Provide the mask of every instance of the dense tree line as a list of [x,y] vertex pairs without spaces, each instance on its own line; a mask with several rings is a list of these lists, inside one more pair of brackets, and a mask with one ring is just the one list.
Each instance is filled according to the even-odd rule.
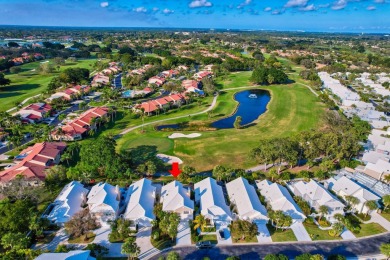
[[322,158],[321,169],[325,172],[334,168],[334,162],[338,162],[344,159],[350,161],[362,149],[358,142],[366,139],[370,131],[370,126],[365,122],[357,118],[353,118],[351,122],[334,112],[330,111],[325,116],[326,129],[300,132],[296,136],[262,140],[258,146],[251,151],[251,157],[260,163],[264,163],[265,165],[278,163],[280,171],[282,162],[286,162],[292,167],[296,165],[299,160],[308,159],[309,166],[318,158]]
[[288,79],[288,76],[280,69],[273,67],[258,66],[258,67],[254,69],[251,77],[251,81],[257,84],[277,84],[286,83]]

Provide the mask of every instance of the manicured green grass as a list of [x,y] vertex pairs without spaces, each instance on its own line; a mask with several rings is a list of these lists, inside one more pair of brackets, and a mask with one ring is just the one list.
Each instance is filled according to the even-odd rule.
[[68,239],[68,243],[73,244],[87,243],[91,243],[95,238],[96,236],[97,235],[92,232],[90,232],[86,234],[86,238],[88,239],[85,239],[85,236],[83,236],[75,238],[70,238]]
[[357,237],[362,237],[374,235],[386,232],[386,231],[382,226],[377,223],[370,223],[364,224],[366,223],[361,223],[360,225],[361,229],[359,233],[354,235]]
[[381,213],[380,215],[389,221],[390,221],[390,213]]
[[232,239],[233,243],[257,243],[258,241],[256,236],[250,237],[246,236],[244,240],[241,239],[241,236],[232,235]]
[[277,231],[272,225],[267,224],[267,227],[270,233],[272,241],[275,242],[280,242],[293,241],[297,241],[297,240],[294,233],[291,229],[283,230],[278,229]]
[[303,223],[303,224],[313,241],[320,240],[341,240],[341,238],[339,237],[333,237],[329,235],[328,230],[322,230],[317,227],[318,226],[313,223]]
[[199,238],[199,242],[204,241],[211,241],[212,244],[216,244],[218,243],[217,236],[214,234],[209,234],[207,235],[200,235]]
[[[306,87],[296,84],[288,85],[274,85],[257,87],[270,91],[272,97],[265,114],[261,115],[254,126],[239,130],[233,129],[227,129],[201,132],[202,136],[194,139],[174,139],[173,150],[167,149],[167,137],[171,132],[158,132],[151,126],[145,127],[146,133],[141,133],[140,129],[131,132],[117,140],[119,149],[126,149],[137,144],[146,144],[164,148],[164,153],[175,155],[182,159],[186,165],[194,166],[198,171],[211,170],[215,165],[220,164],[235,168],[247,168],[255,165],[256,163],[248,159],[250,151],[264,138],[285,137],[303,131],[317,128],[321,123],[324,106]],[[222,117],[232,114],[238,104],[233,98],[234,94],[242,89],[236,90],[223,91],[218,98],[216,107],[213,109],[212,118],[205,114],[182,119],[168,121],[161,124],[170,124],[187,121],[210,123]],[[240,72],[232,75],[235,79],[225,84],[228,86],[250,86],[249,78],[250,72]],[[146,122],[177,116],[192,111],[203,111],[207,106],[200,109],[198,105],[185,111],[178,111],[168,115],[162,115],[145,119]],[[127,127],[138,124],[140,119],[128,121]],[[205,102],[211,102],[211,98]]]
[[[45,91],[46,88],[51,79],[59,74],[58,70],[54,73],[47,75],[43,75],[31,70],[36,70],[39,66],[41,62],[34,62],[26,64],[20,66],[22,70],[19,74],[7,74],[6,77],[11,80],[11,85],[2,87],[0,87],[0,103],[1,101],[0,111],[4,111],[14,107],[16,102],[21,102],[27,98],[40,94]],[[88,68],[92,72],[92,65],[97,61],[94,59],[87,59],[85,60],[80,60],[76,62],[68,62],[63,66],[59,67],[61,72],[67,68],[75,67]]]

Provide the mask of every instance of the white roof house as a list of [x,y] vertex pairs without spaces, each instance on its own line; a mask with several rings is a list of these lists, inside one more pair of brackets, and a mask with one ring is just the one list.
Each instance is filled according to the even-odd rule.
[[200,213],[213,222],[230,222],[232,219],[230,210],[226,203],[223,192],[222,187],[218,185],[215,179],[211,178],[207,178],[199,182],[194,185],[195,191],[195,201],[200,204]]
[[82,184],[76,181],[72,181],[64,187],[60,194],[57,197],[54,202],[55,206],[47,217],[51,221],[55,223],[60,224],[67,222],[72,216],[83,209],[81,206],[86,202],[86,195],[88,194],[88,190],[84,188]]
[[367,163],[367,164],[364,169],[364,173],[379,180],[383,179],[383,177],[389,174],[390,174],[390,164],[389,159],[385,158],[387,159],[378,159],[376,163]]
[[239,218],[246,220],[254,221],[259,220],[268,220],[266,208],[262,205],[257,194],[255,188],[244,178],[240,177],[226,184],[226,187],[230,201],[235,205]]
[[89,208],[90,212],[96,216],[100,220],[104,223],[111,220],[115,219],[119,211],[120,194],[119,187],[115,187],[107,183],[99,183],[92,187],[92,188],[88,195],[88,201],[87,201]]
[[353,207],[359,212],[367,213],[368,209],[364,206],[367,201],[377,201],[381,198],[350,179],[344,176],[337,179],[333,178],[328,179],[326,182],[327,187],[335,192],[339,195],[343,197],[347,196],[351,196],[355,197],[359,200],[359,204]]
[[343,210],[344,204],[340,201],[326,189],[320,184],[313,180],[309,182],[300,181],[289,184],[289,189],[295,194],[293,195],[301,197],[308,202],[310,206],[317,210],[323,205],[327,206],[329,210],[327,217],[329,220],[333,221],[333,215],[338,214],[344,214]]
[[38,256],[35,260],[54,260],[52,259],[59,260],[93,260],[97,259],[91,256],[90,255],[90,250],[75,250],[65,253],[44,253]]
[[190,198],[190,190],[183,187],[181,183],[175,180],[162,187],[160,202],[161,201],[163,205],[163,211],[168,211],[175,212],[180,214],[182,218],[186,218],[190,217],[191,219],[194,209],[194,202]]
[[152,181],[144,178],[134,183],[128,188],[126,201],[128,205],[124,214],[124,218],[135,221],[138,224],[144,226],[151,226],[151,221],[155,219],[153,212],[154,205],[156,197],[156,187],[152,185]]
[[294,200],[291,195],[286,188],[281,185],[272,182],[268,180],[261,181],[256,181],[256,184],[262,196],[264,196],[266,201],[271,207],[275,211],[280,210],[284,212],[285,214],[290,216],[294,220],[292,221],[297,221],[302,222],[306,217],[301,210]]

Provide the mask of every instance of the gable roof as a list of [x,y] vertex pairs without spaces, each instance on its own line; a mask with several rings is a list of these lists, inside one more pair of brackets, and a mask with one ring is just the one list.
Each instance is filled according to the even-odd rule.
[[88,192],[81,183],[76,181],[72,181],[64,187],[60,194],[57,197],[54,202],[55,206],[48,216],[47,218],[52,221],[63,223],[69,220],[73,215],[82,210],[81,206],[85,199]]
[[18,175],[22,175],[29,179],[30,178],[37,178],[41,180],[45,179],[46,173],[43,171],[53,165],[47,165],[48,160],[53,160],[66,148],[66,144],[62,142],[44,142],[42,143],[37,143],[23,150],[19,155],[23,155],[23,160],[14,166],[4,171],[0,172],[0,182],[5,182],[9,181],[13,179]]
[[123,217],[130,219],[147,218],[151,220],[155,219],[153,212],[155,196],[155,192],[156,188],[152,185],[152,181],[144,178],[134,183],[128,188],[126,201],[128,201],[127,207]]
[[240,177],[226,184],[227,191],[230,199],[235,205],[240,216],[243,216],[247,214],[251,214],[252,216],[256,215],[256,218],[267,219],[267,212],[265,208],[261,203],[254,188],[244,177]]
[[65,253],[44,253],[40,255],[35,259],[38,260],[54,260],[52,259],[59,260],[93,260],[97,259],[91,256],[90,255],[90,250],[75,250]]
[[338,193],[338,192],[342,191],[343,192],[348,196],[353,196],[359,199],[360,202],[363,203],[367,201],[375,200],[379,200],[381,198],[379,197],[350,179],[344,176],[340,177],[342,178],[337,179],[331,178],[327,180],[328,186],[330,189]]
[[179,208],[184,207],[186,207],[193,210],[194,208],[194,202],[191,200],[187,191],[180,182],[179,182],[175,180],[162,187],[161,196],[161,200],[163,204],[163,210],[166,211],[174,211]]
[[257,186],[260,191],[261,195],[265,197],[265,199],[271,206],[274,211],[279,210],[283,211],[286,214],[290,216],[294,219],[305,219],[306,217],[302,212],[298,205],[296,204],[291,195],[286,188],[276,183],[272,183],[272,181],[264,180],[260,182],[256,181]]
[[90,211],[93,212],[95,208],[103,204],[104,204],[112,208],[112,209],[115,213],[118,210],[119,206],[119,202],[118,198],[119,192],[117,188],[107,183],[99,183],[92,187],[92,188],[88,195],[88,205],[90,205]]
[[313,201],[311,202],[316,202],[317,205],[325,205],[333,208],[340,207],[344,207],[344,204],[340,202],[340,201],[321,185],[315,181],[314,180],[310,180],[310,182],[299,181],[292,184],[290,185],[295,188],[294,189],[294,195],[297,190],[299,194],[295,194],[303,197],[303,199]]
[[200,201],[200,210],[202,215],[212,215],[216,217],[221,217],[225,219],[231,219],[231,213],[229,208],[226,203],[222,189],[222,187],[218,185],[215,179],[209,177],[195,184],[195,195],[196,201]]

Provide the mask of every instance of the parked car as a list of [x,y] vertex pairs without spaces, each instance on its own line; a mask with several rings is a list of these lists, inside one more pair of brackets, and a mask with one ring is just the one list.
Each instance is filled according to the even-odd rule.
[[196,244],[196,248],[200,249],[204,249],[211,248],[212,246],[212,245],[211,241],[200,241],[202,242],[197,242]]

